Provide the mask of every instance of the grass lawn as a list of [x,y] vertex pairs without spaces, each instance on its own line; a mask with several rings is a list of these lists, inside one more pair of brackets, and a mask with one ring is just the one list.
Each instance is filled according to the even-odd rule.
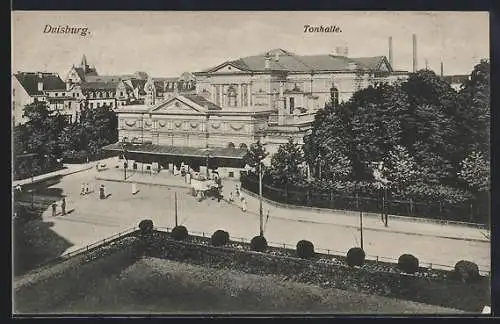
[[96,278],[96,282],[90,284],[87,292],[75,292],[74,297],[56,308],[45,310],[51,313],[143,313],[161,313],[165,314],[186,313],[328,313],[383,314],[445,314],[461,313],[461,311],[407,301],[393,299],[334,289],[325,289],[318,287],[284,280],[277,276],[259,276],[231,270],[220,270],[153,258],[143,258],[118,274],[100,278]]

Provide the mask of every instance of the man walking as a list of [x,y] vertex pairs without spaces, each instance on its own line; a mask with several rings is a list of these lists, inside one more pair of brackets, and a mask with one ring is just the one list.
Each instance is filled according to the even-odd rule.
[[57,204],[54,202],[52,205],[52,217],[55,217],[56,216],[56,212]]
[[64,197],[63,197],[61,205],[62,213],[63,217],[66,213],[66,202]]
[[85,193],[85,184],[83,181],[81,184],[81,190],[80,195],[84,195]]

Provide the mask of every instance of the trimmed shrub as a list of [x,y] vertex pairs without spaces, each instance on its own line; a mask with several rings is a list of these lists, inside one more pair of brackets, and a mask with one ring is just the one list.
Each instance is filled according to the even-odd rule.
[[154,227],[153,221],[150,219],[144,219],[146,220],[142,220],[139,224],[139,227],[141,234],[147,234],[152,232]]
[[315,253],[314,250],[314,246],[312,242],[306,240],[302,240],[297,243],[296,248],[297,256],[304,259],[309,259],[313,257]]
[[229,233],[226,231],[222,230],[218,230],[214,232],[211,238],[211,244],[214,246],[222,246],[228,243],[229,241]]
[[364,264],[365,260],[365,253],[362,249],[358,247],[355,247],[350,249],[347,253],[346,258],[347,263],[350,267],[357,266],[361,266]]
[[258,235],[260,236],[256,236],[253,238],[252,239],[250,243],[252,251],[263,252],[267,249],[267,241],[265,238],[265,237]]
[[457,279],[462,281],[463,282],[473,282],[477,281],[480,277],[478,265],[472,262],[464,260],[460,260],[462,261],[457,262],[454,269],[454,275]]
[[179,226],[174,227],[171,233],[171,235],[174,240],[181,241],[185,240],[188,236],[188,231],[186,227],[181,225]]
[[413,274],[418,271],[419,267],[419,260],[414,256],[410,254],[404,254],[399,257],[398,262],[398,268],[403,272],[409,274]]

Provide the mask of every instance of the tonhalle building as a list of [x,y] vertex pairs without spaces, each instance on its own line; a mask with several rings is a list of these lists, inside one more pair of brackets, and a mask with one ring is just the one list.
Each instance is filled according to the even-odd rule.
[[154,84],[146,89],[146,105],[123,107],[118,113],[120,142],[107,147],[108,150],[123,151],[125,145],[129,159],[151,163],[155,162],[167,168],[173,164],[187,163],[196,170],[208,164],[211,169],[217,168],[222,177],[237,177],[244,164],[243,159],[249,145],[260,139],[270,153],[276,152],[279,146],[292,138],[299,144],[310,127],[316,112],[326,104],[332,95],[340,101],[348,100],[354,92],[379,82],[393,82],[408,75],[406,71],[395,71],[385,56],[349,58],[345,49],[333,55],[319,55],[301,56],[282,49],[275,49],[261,54],[224,62],[218,66],[196,73],[196,92],[189,94],[175,93],[167,99],[157,101]]

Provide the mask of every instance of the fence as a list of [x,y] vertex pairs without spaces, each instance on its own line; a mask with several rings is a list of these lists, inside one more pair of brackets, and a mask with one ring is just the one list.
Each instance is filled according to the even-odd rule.
[[[361,195],[355,197],[330,191],[317,191],[307,188],[297,188],[289,187],[279,188],[266,184],[262,184],[262,196],[270,200],[281,203],[293,205],[332,209],[335,210],[349,210],[353,211],[361,209],[363,212],[382,213],[384,204],[382,198],[368,197]],[[418,201],[412,199],[406,200],[388,199],[385,203],[385,210],[387,214],[393,215],[425,218],[446,221],[452,221],[474,223],[484,225],[488,224],[489,215],[488,206],[482,206],[473,200],[458,204],[451,204],[443,202],[433,203]],[[259,181],[250,176],[246,176],[242,175],[240,179],[242,187],[254,193],[258,194],[259,190]]]
[[[433,269],[447,270],[449,271],[454,269],[454,265],[446,265],[435,263],[427,262],[419,260],[419,266],[424,268]],[[340,251],[331,249],[315,248],[315,252],[327,255],[328,256],[337,257],[341,256],[344,257],[347,255],[347,251]],[[366,255],[366,259],[371,261],[391,263],[397,264],[399,259],[388,257],[372,255]],[[267,241],[268,245],[272,247],[295,250],[296,246],[291,244]],[[213,233],[188,230],[190,235],[206,238],[211,238]],[[246,238],[240,237],[230,236],[230,240],[234,242],[239,242],[245,244],[250,244],[250,240]],[[490,276],[490,266],[482,265],[478,265],[480,274]],[[155,227],[156,230],[170,232],[172,229],[168,227]]]
[[68,259],[68,258],[73,257],[80,254],[89,252],[105,243],[113,241],[126,236],[138,230],[138,227],[133,227],[98,241],[85,246],[76,250],[65,253],[57,257],[47,261],[41,264],[37,267],[37,271],[42,268],[53,265]]

